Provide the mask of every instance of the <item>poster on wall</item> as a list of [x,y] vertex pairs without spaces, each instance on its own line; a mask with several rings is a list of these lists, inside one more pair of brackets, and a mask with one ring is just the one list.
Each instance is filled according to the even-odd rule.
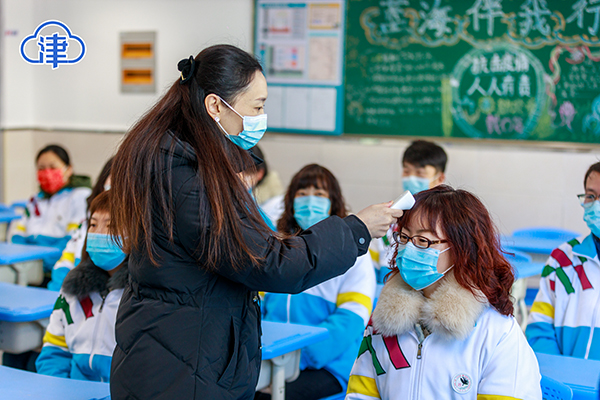
[[262,64],[268,84],[269,96],[265,107],[269,117],[269,130],[309,133],[342,134],[342,114],[344,22],[344,0],[310,0],[300,1],[256,0],[255,41],[255,52]]
[[346,61],[345,109],[344,114],[345,132],[360,134],[463,137],[469,138],[553,141],[592,143],[600,142],[600,1],[526,0],[468,0],[459,2],[446,0],[353,0],[348,3],[345,55]]

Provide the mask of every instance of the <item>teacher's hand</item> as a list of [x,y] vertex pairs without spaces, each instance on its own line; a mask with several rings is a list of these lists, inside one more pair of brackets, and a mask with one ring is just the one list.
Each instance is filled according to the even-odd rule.
[[397,219],[403,215],[403,210],[391,209],[390,207],[393,202],[389,202],[372,205],[356,213],[356,215],[367,227],[372,238],[379,238],[385,235],[391,224],[396,222]]

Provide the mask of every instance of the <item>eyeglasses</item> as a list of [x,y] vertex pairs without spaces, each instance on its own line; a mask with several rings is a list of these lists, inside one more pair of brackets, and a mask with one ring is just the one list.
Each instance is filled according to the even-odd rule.
[[599,200],[600,200],[600,195],[586,194],[579,194],[577,196],[579,200],[581,205],[584,206],[591,205],[594,201]]
[[432,245],[443,243],[447,243],[447,240],[431,240],[423,236],[417,235],[411,237],[405,234],[406,233],[393,232],[393,238],[399,243],[403,245],[407,244],[409,240],[412,242],[415,247],[423,249],[427,249]]

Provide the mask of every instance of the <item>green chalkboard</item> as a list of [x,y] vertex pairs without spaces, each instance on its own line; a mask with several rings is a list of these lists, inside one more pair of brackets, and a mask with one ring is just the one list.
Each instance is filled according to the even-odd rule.
[[345,45],[345,88],[344,133],[396,135],[600,143],[600,3],[596,0],[362,0],[348,0]]

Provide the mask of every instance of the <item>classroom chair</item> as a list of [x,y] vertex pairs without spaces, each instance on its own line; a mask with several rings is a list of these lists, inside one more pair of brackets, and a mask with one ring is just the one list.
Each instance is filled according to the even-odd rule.
[[[513,296],[515,309],[515,317],[520,317],[520,324],[522,329],[525,330],[527,323],[528,314],[525,299],[527,291],[527,279],[525,278],[516,279],[511,289],[511,295]],[[532,262],[532,257],[526,253],[509,248],[504,250],[506,251],[504,255],[506,258],[516,271],[519,265],[527,264]]]
[[532,238],[547,239],[560,240],[565,242],[572,239],[580,236],[581,234],[577,232],[555,227],[527,227],[529,228],[524,228],[513,231],[512,236],[515,237]]
[[542,393],[542,400],[571,400],[573,397],[573,393],[571,388],[564,384],[546,376],[542,375],[541,383]]

